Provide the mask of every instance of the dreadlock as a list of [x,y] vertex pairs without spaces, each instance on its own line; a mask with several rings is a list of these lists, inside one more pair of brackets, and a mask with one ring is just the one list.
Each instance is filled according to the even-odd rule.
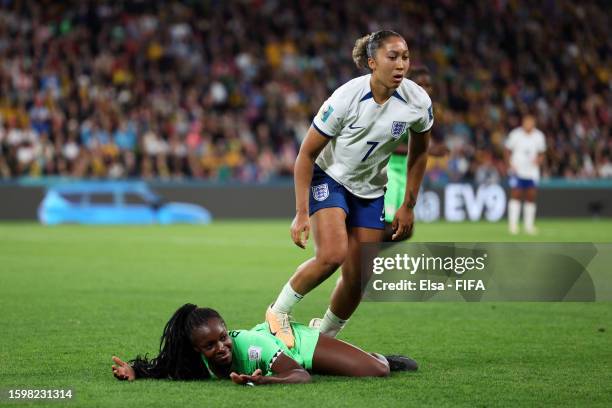
[[135,359],[130,361],[137,378],[167,378],[175,380],[199,380],[209,378],[209,374],[204,365],[199,353],[194,350],[191,341],[191,334],[194,329],[206,324],[209,319],[217,318],[224,322],[218,312],[209,308],[200,308],[193,304],[185,304],[177,310],[166,324],[160,340],[160,347],[158,356],[150,360],[145,356],[138,355]]

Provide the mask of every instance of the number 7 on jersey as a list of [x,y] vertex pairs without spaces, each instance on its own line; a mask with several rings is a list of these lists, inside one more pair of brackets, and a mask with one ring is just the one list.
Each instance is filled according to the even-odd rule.
[[369,141],[365,143],[371,146],[363,158],[362,158],[361,162],[364,162],[371,154],[376,147],[380,142]]

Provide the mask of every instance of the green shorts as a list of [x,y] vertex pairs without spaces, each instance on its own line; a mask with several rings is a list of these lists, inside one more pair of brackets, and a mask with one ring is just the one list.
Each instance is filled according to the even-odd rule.
[[313,329],[305,325],[298,323],[291,323],[295,338],[295,347],[289,350],[292,358],[296,359],[297,362],[300,358],[302,361],[301,365],[307,370],[311,371],[315,349],[318,341],[320,332],[316,329]]
[[391,223],[393,220],[396,212],[402,204],[404,200],[407,177],[406,174],[407,159],[406,155],[392,154],[387,167],[387,176],[388,180],[386,189],[384,202],[385,212],[385,222]]
[[[313,357],[319,337],[319,331],[300,323],[292,322],[291,325],[295,338],[295,344],[293,348],[289,349],[279,340],[280,345],[284,353],[292,358],[308,371],[312,370]],[[253,330],[268,334],[276,339],[269,331],[269,325],[265,322],[254,327]]]

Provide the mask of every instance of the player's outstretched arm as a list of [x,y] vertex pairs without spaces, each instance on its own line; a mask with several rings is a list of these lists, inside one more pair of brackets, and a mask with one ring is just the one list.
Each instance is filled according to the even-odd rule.
[[262,371],[258,369],[250,375],[231,373],[230,377],[234,383],[241,385],[246,385],[250,383],[254,385],[285,384],[293,384],[310,382],[311,378],[310,374],[304,369],[294,360],[283,353],[281,353],[272,365],[271,368],[274,373],[272,376],[263,376]]
[[309,192],[312,179],[314,162],[320,153],[322,149],[326,146],[330,139],[321,134],[312,126],[308,132],[300,148],[294,168],[295,199],[296,201],[296,214],[290,228],[291,236],[294,243],[301,248],[305,248],[309,235],[310,228],[309,213]]

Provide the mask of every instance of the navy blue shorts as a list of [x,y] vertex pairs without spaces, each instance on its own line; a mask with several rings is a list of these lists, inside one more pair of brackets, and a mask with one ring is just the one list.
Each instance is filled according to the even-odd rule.
[[510,177],[508,181],[510,188],[515,189],[520,189],[522,190],[536,187],[536,183],[534,179],[528,179],[520,178],[514,175]]
[[313,172],[313,176],[311,186],[311,193],[309,197],[310,215],[323,208],[342,208],[347,215],[347,226],[352,227],[360,227],[378,229],[384,229],[384,195],[378,198],[372,199],[359,198],[351,193],[347,189],[324,172],[319,166],[315,165]]

